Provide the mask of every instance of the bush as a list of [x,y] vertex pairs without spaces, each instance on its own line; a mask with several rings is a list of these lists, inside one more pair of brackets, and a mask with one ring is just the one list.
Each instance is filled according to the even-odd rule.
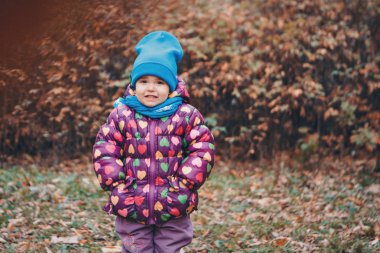
[[[143,8],[127,1],[111,2],[96,1],[94,5],[84,2],[85,12],[78,11],[69,19],[78,21],[67,30],[50,28],[47,36],[37,42],[38,59],[28,65],[32,70],[24,70],[21,65],[17,68],[6,66],[0,70],[0,90],[2,105],[0,132],[0,152],[6,154],[24,153],[39,154],[49,151],[72,155],[90,150],[97,130],[108,114],[115,99],[122,94],[128,82],[132,64],[135,57],[133,47],[142,36],[151,30],[166,29],[178,36],[186,52],[179,71],[188,83],[194,102],[206,116],[219,145],[219,152],[236,159],[262,157],[280,150],[299,150],[307,158],[310,152],[343,153],[357,148],[373,155],[379,147],[380,111],[380,82],[378,45],[380,44],[378,22],[380,18],[379,3],[373,0],[357,1],[233,1],[198,1],[190,4],[186,1],[168,1],[164,4]],[[52,24],[71,24],[62,13]],[[311,136],[316,136],[316,144],[304,143]]]

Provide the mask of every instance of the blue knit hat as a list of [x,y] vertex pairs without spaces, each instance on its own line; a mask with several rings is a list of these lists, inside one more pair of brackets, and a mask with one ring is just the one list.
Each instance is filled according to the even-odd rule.
[[165,31],[156,31],[148,34],[136,45],[135,50],[137,54],[137,57],[134,63],[131,75],[131,88],[135,89],[136,81],[141,77],[147,75],[152,75],[158,77],[167,83],[171,92],[175,90],[177,85],[177,63],[182,59],[183,53],[182,47],[176,37]]

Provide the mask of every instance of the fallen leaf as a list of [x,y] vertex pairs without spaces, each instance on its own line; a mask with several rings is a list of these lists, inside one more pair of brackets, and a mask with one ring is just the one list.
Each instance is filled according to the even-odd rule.
[[118,253],[122,251],[122,248],[119,246],[108,246],[106,247],[102,247],[101,249],[102,253],[111,253],[118,252]]
[[379,194],[380,192],[380,184],[374,184],[370,186],[365,190],[366,193]]
[[348,201],[349,200],[355,204],[359,206],[363,206],[364,205],[364,201],[360,199],[353,197],[348,197]]
[[290,240],[289,238],[281,237],[283,238],[278,238],[272,241],[272,244],[277,247],[281,247],[286,245]]
[[59,243],[70,244],[79,244],[79,240],[80,238],[79,236],[63,237],[52,236],[51,239],[50,243],[53,244]]
[[272,205],[273,203],[273,198],[270,198],[267,197],[260,199],[254,201],[260,206],[263,207],[268,207]]
[[376,221],[378,222],[375,222],[374,227],[374,231],[376,236],[380,236],[380,221]]

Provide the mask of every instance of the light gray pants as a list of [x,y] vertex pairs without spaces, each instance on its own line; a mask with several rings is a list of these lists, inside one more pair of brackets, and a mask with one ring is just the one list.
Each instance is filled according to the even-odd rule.
[[191,220],[189,216],[184,217],[177,219],[173,219],[161,225],[145,225],[129,221],[118,216],[115,221],[116,232],[122,241],[123,247],[123,253],[179,253],[181,248],[191,243],[193,236],[193,229]]

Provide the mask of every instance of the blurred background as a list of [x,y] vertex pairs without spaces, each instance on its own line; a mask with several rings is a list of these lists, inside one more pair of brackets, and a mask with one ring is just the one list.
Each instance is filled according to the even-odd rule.
[[36,157],[47,156],[55,163],[62,157],[88,156],[99,126],[106,118],[115,99],[120,96],[128,83],[132,64],[135,58],[134,45],[148,32],[161,29],[170,31],[180,39],[186,53],[178,71],[189,86],[194,103],[203,113],[217,140],[220,155],[229,159],[256,159],[272,157],[279,151],[292,151],[308,161],[310,154],[367,156],[378,152],[380,141],[380,77],[379,68],[380,22],[378,1],[334,1],[328,4],[323,1],[148,1],[142,5],[132,1],[86,1],[8,0],[1,4],[0,47],[0,143],[1,159],[26,154]]
[[[274,179],[288,178],[277,171],[285,168],[313,179],[317,174],[306,174],[323,168],[348,171],[345,186],[350,182],[354,191],[360,169],[369,169],[362,190],[373,185],[372,194],[379,194],[380,148],[380,3],[375,0],[294,1],[228,0],[156,1],[102,0],[2,0],[0,7],[0,168],[13,167],[15,171],[1,173],[4,184],[11,181],[15,174],[21,173],[21,185],[39,185],[32,179],[40,166],[71,171],[91,170],[91,152],[97,131],[110,112],[114,101],[122,95],[129,82],[129,76],[135,56],[134,45],[147,33],[154,30],[168,30],[179,38],[185,53],[178,72],[188,85],[193,104],[201,111],[216,140],[218,168],[236,179],[251,172],[262,179],[263,167],[274,173]],[[375,219],[359,226],[370,226],[372,243],[380,232],[380,223]],[[210,246],[217,252],[228,248],[217,232]],[[70,189],[50,199],[62,204],[62,196],[78,189]],[[376,198],[366,202],[355,195],[360,208],[371,202],[376,206]],[[245,248],[236,241],[228,252]],[[9,189],[3,187],[3,198],[6,190],[18,189],[16,179]],[[9,226],[9,220],[16,214],[8,213],[3,226]],[[193,248],[194,253],[205,250],[200,241],[198,247]],[[302,182],[288,179],[298,187],[305,186]],[[289,240],[277,241],[280,247],[288,245]],[[375,208],[375,213],[363,215],[370,218],[379,214]],[[213,234],[209,228],[203,231],[204,235]],[[203,197],[216,199],[209,194],[203,193]],[[239,211],[249,213],[249,206]],[[318,243],[332,246],[321,239]],[[76,182],[75,178],[61,186]],[[339,173],[335,180],[345,178]],[[54,180],[47,176],[45,183]],[[377,241],[372,247],[380,247]],[[34,169],[26,166],[35,165]]]

